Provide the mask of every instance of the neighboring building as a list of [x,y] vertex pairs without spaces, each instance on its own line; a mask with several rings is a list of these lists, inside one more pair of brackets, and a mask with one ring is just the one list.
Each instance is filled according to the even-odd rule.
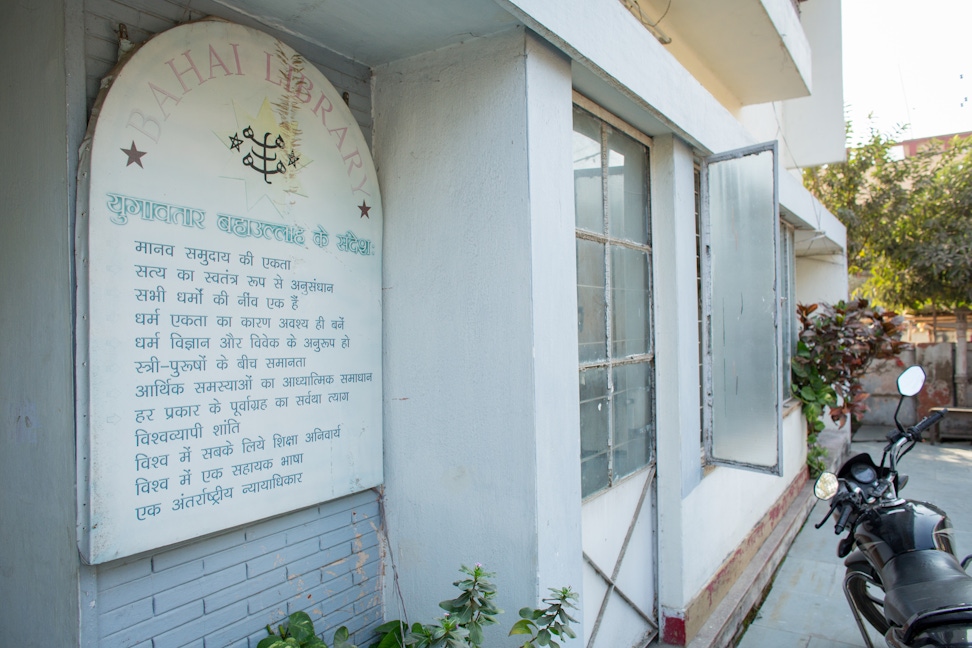
[[[361,646],[381,620],[400,617],[402,600],[412,621],[436,617],[461,564],[480,562],[495,571],[507,622],[556,586],[570,585],[581,593],[584,645],[615,648],[661,640],[684,645],[719,618],[716,607],[745,600],[731,590],[805,484],[805,423],[789,392],[788,360],[795,334],[794,304],[847,297],[844,227],[800,185],[798,168],[844,159],[840,0],[734,0],[435,0],[284,3],[273,0],[34,0],[5,8],[1,114],[7,151],[0,164],[5,209],[0,228],[0,440],[0,629],[21,641],[70,646],[254,646],[265,625],[296,609],[308,609],[322,631],[347,624]],[[77,401],[87,390],[75,380],[75,237],[78,155],[100,82],[115,63],[119,23],[136,44],[177,24],[211,15],[254,27],[281,39],[315,64],[345,97],[372,150],[382,197],[382,344],[383,486],[118,560],[86,566],[79,557],[78,509],[87,485],[78,483]],[[505,629],[493,628],[490,645],[504,645]]]
[[903,157],[912,157],[920,152],[927,151],[933,148],[943,150],[949,147],[954,139],[965,139],[972,136],[972,131],[907,140],[902,141],[897,145],[902,147]]

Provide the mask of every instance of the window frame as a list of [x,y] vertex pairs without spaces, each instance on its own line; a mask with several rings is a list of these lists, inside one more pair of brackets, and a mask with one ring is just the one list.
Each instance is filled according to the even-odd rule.
[[[778,142],[772,141],[741,148],[710,156],[700,161],[700,191],[701,213],[698,220],[701,253],[702,291],[701,296],[703,316],[702,337],[702,414],[704,463],[731,467],[780,476],[783,466],[782,416],[784,403],[790,390],[783,391],[784,377],[790,374],[783,369],[781,298],[782,263],[781,252],[781,217],[779,203],[779,163]],[[772,186],[774,263],[772,267],[775,274],[773,283],[775,296],[774,329],[776,380],[776,397],[774,406],[776,454],[774,462],[765,464],[717,456],[714,450],[714,437],[719,433],[715,423],[713,306],[711,192],[709,169],[713,165],[767,152],[772,154]]]
[[[602,173],[601,207],[604,220],[602,231],[596,232],[575,225],[575,241],[590,241],[604,246],[605,258],[604,282],[605,316],[605,359],[578,362],[578,383],[582,371],[604,369],[607,381],[608,433],[607,448],[607,484],[581,495],[584,502],[604,494],[620,483],[653,467],[655,463],[657,424],[655,396],[655,382],[656,378],[653,273],[653,253],[651,239],[650,161],[652,142],[650,138],[622,120],[575,92],[573,99],[574,108],[585,112],[600,123],[600,149]],[[646,241],[639,243],[612,233],[607,180],[604,174],[608,164],[608,135],[610,131],[618,132],[644,147],[644,221]],[[648,352],[615,357],[612,321],[613,315],[612,251],[615,248],[634,250],[647,256],[646,288],[649,296],[647,306]],[[628,473],[615,476],[615,441],[614,398],[615,393],[614,372],[617,368],[637,364],[646,366],[648,373],[647,389],[650,409],[648,455],[644,463]]]
[[780,302],[781,356],[781,374],[784,390],[781,395],[784,406],[795,399],[789,387],[792,382],[791,373],[791,361],[796,351],[799,328],[796,306],[796,278],[795,227],[786,220],[781,213],[780,222],[780,282],[782,286],[779,298]]

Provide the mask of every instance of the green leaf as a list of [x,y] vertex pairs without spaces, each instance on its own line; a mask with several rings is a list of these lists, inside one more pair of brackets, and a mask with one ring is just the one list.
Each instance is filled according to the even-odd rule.
[[541,646],[546,646],[550,643],[551,637],[550,633],[548,629],[545,628],[538,631],[536,641]]
[[276,635],[272,635],[263,639],[257,644],[257,648],[280,648],[284,645],[280,638]]
[[482,629],[479,624],[474,623],[468,626],[469,635],[469,639],[474,646],[480,646],[483,641],[483,633]]
[[530,620],[525,618],[514,623],[508,635],[521,634],[525,634],[532,635],[535,624]]
[[[349,632],[346,626],[340,626],[335,632],[333,638],[333,648],[357,648],[349,642]],[[328,648],[325,644],[323,648]]]
[[306,643],[316,636],[314,631],[313,622],[307,613],[302,611],[297,611],[290,615],[288,621],[288,634],[292,637],[296,639],[299,644]]

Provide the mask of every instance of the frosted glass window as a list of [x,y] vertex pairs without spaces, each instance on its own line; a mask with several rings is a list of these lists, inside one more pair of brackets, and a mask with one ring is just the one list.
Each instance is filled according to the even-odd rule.
[[612,356],[618,358],[638,354],[650,353],[650,325],[649,306],[650,302],[649,279],[650,264],[648,254],[642,251],[623,247],[612,247],[612,296],[613,347]]
[[607,137],[608,181],[608,195],[610,214],[610,236],[638,243],[645,244],[649,243],[645,206],[648,201],[646,158],[643,145],[620,133],[610,132]]
[[581,370],[579,379],[580,387],[581,456],[582,476],[582,492],[587,493],[596,492],[609,486],[609,406],[607,372],[604,367]]
[[605,122],[578,108],[575,112],[574,168],[577,275],[582,494],[585,498],[611,487],[617,480],[649,466],[654,459],[654,367],[651,298],[651,250],[649,245],[648,152],[647,144],[615,130]]
[[577,252],[577,280],[579,361],[584,362],[606,360],[607,356],[606,330],[605,245],[595,241],[578,239],[576,247]]
[[710,460],[779,473],[781,416],[780,399],[781,371],[778,278],[778,245],[779,225],[775,145],[711,159],[706,164],[708,196],[707,231],[709,306],[709,374],[708,397],[711,407],[709,430]]
[[644,363],[637,363],[614,367],[614,404],[613,475],[615,479],[625,476],[648,464],[652,457],[653,410],[651,365]]
[[604,225],[604,215],[602,177],[602,157],[600,135],[600,122],[591,115],[575,110],[573,142],[573,158],[575,201],[575,221],[577,227],[594,232],[602,232]]

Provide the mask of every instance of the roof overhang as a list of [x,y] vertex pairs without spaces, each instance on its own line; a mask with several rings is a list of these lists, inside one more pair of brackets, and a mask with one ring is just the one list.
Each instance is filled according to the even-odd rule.
[[354,61],[373,67],[499,31],[519,22],[493,0],[409,0],[405,2],[390,2],[383,0],[336,1],[332,0],[215,0],[222,5],[255,20],[335,52]]
[[[811,49],[792,0],[677,0],[621,0],[661,42],[671,39],[667,46],[673,55],[690,70],[702,66],[744,105],[809,96],[811,88]],[[696,76],[701,79],[707,76],[696,70]]]

